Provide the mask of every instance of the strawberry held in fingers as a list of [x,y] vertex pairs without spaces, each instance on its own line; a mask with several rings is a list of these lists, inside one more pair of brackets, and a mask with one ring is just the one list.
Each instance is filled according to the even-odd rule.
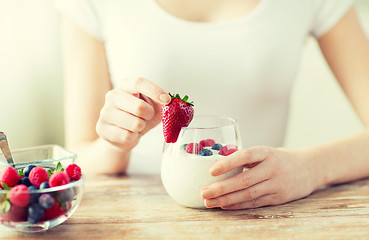
[[181,98],[178,94],[174,95],[169,94],[172,98],[170,104],[162,106],[161,112],[161,116],[163,124],[163,129],[165,141],[168,143],[172,143],[176,142],[180,131],[182,127],[187,127],[192,120],[194,115],[193,103],[187,102],[188,96]]

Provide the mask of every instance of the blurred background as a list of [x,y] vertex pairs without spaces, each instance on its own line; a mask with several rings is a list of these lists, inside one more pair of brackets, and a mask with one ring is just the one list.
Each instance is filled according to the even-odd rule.
[[[0,0],[0,131],[6,132],[12,149],[45,144],[55,144],[64,145],[63,126],[63,81],[60,49],[59,32],[60,16],[53,6],[53,0]],[[360,130],[362,126],[325,63],[314,39],[309,39],[306,43],[304,54],[299,74],[294,86],[285,147],[297,148],[321,143],[350,135]],[[355,4],[362,24],[369,37],[369,0],[357,0]]]

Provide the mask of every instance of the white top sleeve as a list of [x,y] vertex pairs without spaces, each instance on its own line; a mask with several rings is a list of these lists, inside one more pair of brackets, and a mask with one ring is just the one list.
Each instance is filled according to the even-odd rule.
[[101,20],[99,15],[96,9],[96,5],[97,3],[93,0],[54,0],[54,5],[60,12],[71,20],[84,30],[90,34],[94,37],[100,40],[104,40],[101,26]]
[[313,11],[313,15],[311,33],[314,37],[318,38],[322,36],[326,33],[333,27],[337,24],[353,4],[353,0],[314,0]]

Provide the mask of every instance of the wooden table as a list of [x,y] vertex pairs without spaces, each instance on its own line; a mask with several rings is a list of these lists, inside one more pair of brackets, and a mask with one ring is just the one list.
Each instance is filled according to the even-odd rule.
[[154,239],[296,239],[369,239],[369,180],[363,180],[328,188],[317,192],[304,199],[279,206],[266,207],[257,209],[234,211],[226,211],[218,209],[201,210],[182,207],[172,200],[166,193],[163,187],[159,176],[122,176],[118,177],[100,177],[86,182],[85,193],[81,204],[72,217],[61,225],[46,232],[34,234],[21,234],[0,225],[0,239],[13,240],[40,239]]

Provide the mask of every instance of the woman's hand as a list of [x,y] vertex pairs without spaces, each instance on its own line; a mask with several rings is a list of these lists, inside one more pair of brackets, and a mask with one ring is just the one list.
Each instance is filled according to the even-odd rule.
[[167,104],[171,101],[171,97],[163,90],[148,80],[143,78],[136,78],[134,79],[125,79],[122,84],[122,85],[108,92],[105,97],[105,103],[100,113],[100,116],[96,126],[96,131],[101,138],[122,149],[125,151],[131,150],[138,142],[141,136],[161,122],[160,113],[162,104]]
[[281,204],[304,197],[308,195],[321,186],[321,181],[317,169],[318,166],[313,166],[308,160],[306,152],[302,151],[292,151],[279,148],[261,147],[254,147],[240,150],[218,161],[211,167],[210,171],[213,176],[218,176],[240,166],[243,166],[250,169],[232,177],[212,184],[202,190],[201,194],[205,200],[205,204],[207,208],[219,207],[223,209],[240,209],[255,208],[270,205],[276,205]]

